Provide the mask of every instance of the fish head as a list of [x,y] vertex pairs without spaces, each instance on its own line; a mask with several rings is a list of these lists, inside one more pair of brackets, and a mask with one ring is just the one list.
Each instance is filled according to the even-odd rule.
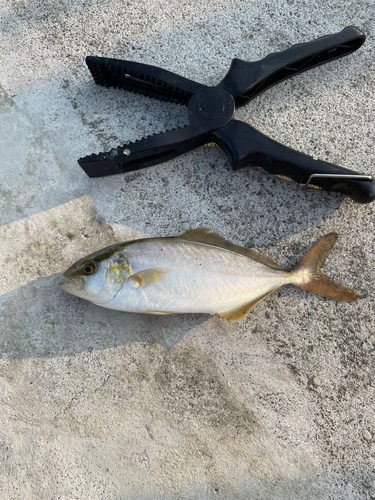
[[69,281],[60,283],[60,288],[67,292],[90,301],[97,304],[106,304],[118,294],[124,283],[130,275],[130,267],[126,255],[123,250],[123,246],[117,245],[113,245],[90,255],[75,262],[62,276]]

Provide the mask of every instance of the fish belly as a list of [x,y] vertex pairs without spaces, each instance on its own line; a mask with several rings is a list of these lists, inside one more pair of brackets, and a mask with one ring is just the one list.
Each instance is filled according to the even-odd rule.
[[185,246],[181,250],[174,245],[171,249],[165,246],[157,252],[150,253],[146,256],[134,257],[130,260],[133,275],[145,269],[160,268],[168,270],[168,274],[158,282],[150,286],[138,289],[131,280],[126,282],[116,297],[103,306],[107,308],[131,312],[190,313],[207,313],[216,314],[230,310],[252,301],[272,291],[288,281],[289,273],[276,270],[253,259],[217,248]]

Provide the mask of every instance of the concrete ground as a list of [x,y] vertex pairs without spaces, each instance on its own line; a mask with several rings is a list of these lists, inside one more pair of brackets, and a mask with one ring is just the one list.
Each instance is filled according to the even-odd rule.
[[[236,116],[287,146],[356,171],[374,175],[375,18],[373,1],[237,0],[155,0],[143,1],[99,0],[0,0],[0,177],[0,463],[0,499],[140,499],[265,499],[375,499],[374,335],[375,331],[374,260],[375,204],[360,205],[341,195],[303,192],[301,186],[250,168],[234,173],[226,156],[218,147],[206,146],[163,164],[133,173],[90,180],[77,165],[77,159],[187,122],[186,108],[95,85],[83,61],[87,54],[135,60],[160,66],[211,86],[222,79],[233,57],[252,60],[355,24],[367,34],[366,44],[356,53],[283,82],[238,111]],[[358,303],[338,303],[286,286],[258,305],[242,323],[204,315],[156,317],[107,310],[67,294],[57,287],[63,271],[78,258],[114,242],[141,236],[172,236],[199,226],[208,226],[231,241],[258,250],[290,268],[312,243],[328,232],[337,231],[341,235],[325,267],[326,272],[364,296]]]

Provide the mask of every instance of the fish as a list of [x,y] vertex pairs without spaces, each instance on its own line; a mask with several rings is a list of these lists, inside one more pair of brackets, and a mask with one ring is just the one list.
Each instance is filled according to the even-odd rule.
[[72,265],[63,275],[67,281],[59,284],[62,290],[105,308],[128,312],[153,314],[198,313],[217,314],[230,320],[237,321],[243,319],[254,306],[281,286],[290,284],[326,298],[338,301],[357,301],[360,295],[324,274],[321,269],[338,237],[338,233],[329,233],[316,242],[290,271],[286,271],[271,259],[255,251],[229,242],[206,227],[199,227],[176,237],[146,238],[115,244],[86,256]]

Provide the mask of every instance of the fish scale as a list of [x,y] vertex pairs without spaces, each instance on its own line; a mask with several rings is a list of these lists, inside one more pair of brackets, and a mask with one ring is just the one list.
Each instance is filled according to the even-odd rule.
[[[173,238],[155,238],[152,243],[147,246],[143,243],[135,243],[134,245],[126,246],[125,251],[129,258],[129,262],[134,273],[148,267],[155,267],[172,266],[171,268],[181,269],[190,268],[194,266],[204,265],[202,272],[220,273],[235,275],[245,275],[250,272],[252,276],[256,275],[258,271],[261,273],[266,269],[265,265],[256,261],[250,261],[249,258],[221,248],[209,246],[202,243],[185,242],[177,243],[173,241]],[[163,248],[162,252],[159,248]]]
[[167,311],[192,312],[202,312],[202,304],[206,302],[203,312],[214,312],[216,308],[226,309],[251,300],[260,292],[265,293],[277,286],[287,279],[288,273],[282,273],[263,264],[228,250],[199,243],[166,238],[144,241],[124,247],[133,274],[145,269],[154,268],[164,268],[168,270],[168,274],[159,282],[150,287],[140,290],[134,288],[131,282],[123,288],[115,298],[105,307],[117,309],[149,310],[162,308]]

